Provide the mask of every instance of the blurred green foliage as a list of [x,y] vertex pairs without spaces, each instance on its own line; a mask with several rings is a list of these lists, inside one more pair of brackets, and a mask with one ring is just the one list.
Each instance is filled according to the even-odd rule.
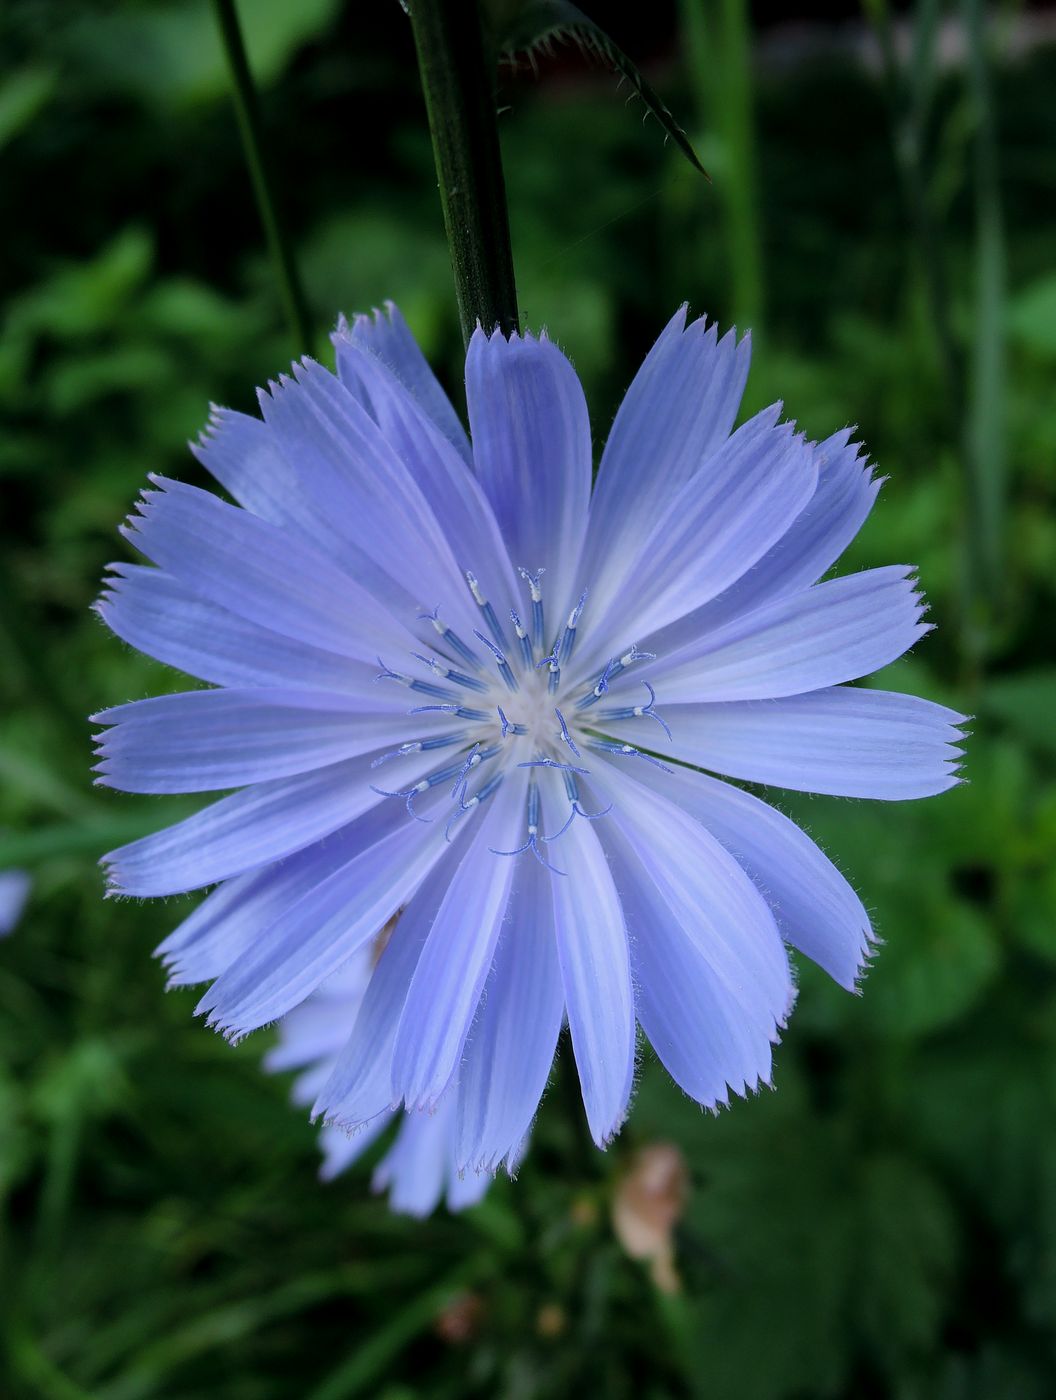
[[[566,345],[589,389],[597,441],[647,344],[681,299],[728,321],[737,305],[764,306],[747,409],[779,397],[812,435],[853,420],[890,481],[847,566],[917,561],[939,630],[880,681],[957,704],[976,715],[966,786],[936,801],[887,807],[810,798],[786,802],[864,893],[884,941],[859,999],[803,966],[799,1006],[777,1058],[776,1090],[709,1117],[680,1097],[646,1053],[629,1128],[605,1157],[584,1149],[561,1062],[522,1174],[464,1217],[409,1223],[369,1196],[363,1168],[325,1189],[317,1184],[314,1132],[258,1067],[266,1032],[233,1050],[192,1019],[193,994],[167,994],[148,952],[191,902],[104,903],[97,854],[194,806],[95,791],[88,782],[88,711],[182,682],[108,638],[88,611],[105,561],[125,554],[115,529],[150,469],[198,478],[184,445],[215,398],[242,407],[289,356],[205,4],[13,2],[7,8],[0,142],[3,149],[0,382],[3,542],[0,569],[0,864],[31,867],[36,887],[23,927],[0,948],[0,1310],[4,1400],[249,1400],[562,1395],[1047,1400],[1056,1363],[1056,666],[1054,656],[1056,274],[1052,271],[1056,52],[1038,50],[982,70],[993,96],[997,170],[979,175],[979,72],[959,63],[881,80],[841,54],[796,52],[744,29],[745,7],[681,6],[687,65],[659,65],[656,80],[717,179],[712,190],[622,104],[612,81],[569,57],[504,79],[503,133],[523,315]],[[243,1],[279,185],[320,332],[336,314],[396,297],[457,397],[459,340],[423,116],[399,7]],[[609,1204],[636,1147],[662,1139],[687,1155],[693,1188],[675,1240],[682,1292],[663,1295],[613,1235]],[[973,441],[999,444],[1003,568],[982,599],[972,569]],[[937,236],[956,381],[948,382],[919,213]],[[908,187],[894,151],[911,118],[916,166]],[[648,18],[650,44],[677,54],[664,9]],[[726,45],[723,87],[708,91],[709,44]],[[616,37],[631,53],[644,46],[641,11]],[[984,335],[1008,358],[1001,374],[977,354]],[[990,267],[1003,214],[1005,274]],[[739,105],[715,118],[724,91]],[[753,75],[728,69],[753,54]]]

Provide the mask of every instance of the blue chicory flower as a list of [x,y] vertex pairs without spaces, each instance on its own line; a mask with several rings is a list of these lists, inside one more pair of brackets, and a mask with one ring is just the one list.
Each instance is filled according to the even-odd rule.
[[31,879],[27,872],[15,869],[0,871],[0,937],[6,937],[12,933],[20,920],[30,891]]
[[[455,1164],[456,1141],[454,1112],[455,1094],[448,1091],[434,1111],[404,1114],[394,1111],[380,1114],[355,1134],[328,1123],[320,1129],[320,1146],[324,1157],[319,1176],[328,1182],[346,1170],[397,1119],[401,1120],[392,1145],[374,1172],[374,1190],[388,1190],[390,1204],[395,1211],[421,1217],[429,1215],[444,1197],[449,1210],[458,1211],[478,1202],[492,1180],[486,1173],[459,1172]],[[270,1071],[300,1070],[293,1087],[293,1102],[309,1107],[331,1075],[360,1008],[379,950],[373,945],[360,949],[341,970],[331,975],[315,993],[284,1017],[278,1026],[279,1042],[264,1058],[264,1068]]]
[[233,1039],[290,1013],[402,911],[315,1111],[352,1130],[399,1106],[429,1110],[453,1095],[456,1167],[492,1169],[515,1158],[541,1099],[566,1017],[592,1135],[603,1146],[625,1119],[634,1071],[637,1024],[684,1092],[709,1107],[770,1080],[772,1047],[795,999],[786,944],[853,989],[873,944],[859,897],[809,838],[771,805],[688,764],[737,779],[818,793],[892,800],[934,795],[955,783],[962,715],[919,698],[847,684],[898,658],[927,630],[912,569],[894,565],[821,581],[866,519],[880,485],[846,430],[813,445],[769,408],[733,430],[749,365],[749,344],[677,312],[642,365],[615,419],[592,492],[591,434],[584,394],[568,358],[546,337],[474,334],[465,365],[471,443],[397,310],[337,326],[337,376],[308,359],[259,395],[263,420],[216,408],[194,454],[239,504],[186,484],[154,477],[124,534],[156,567],[114,564],[98,611],[120,638],[213,686],[105,710],[98,782],[137,793],[237,790],[191,818],[106,856],[112,891],[143,897],[218,886],[159,948],[175,984],[212,982],[198,1009]]

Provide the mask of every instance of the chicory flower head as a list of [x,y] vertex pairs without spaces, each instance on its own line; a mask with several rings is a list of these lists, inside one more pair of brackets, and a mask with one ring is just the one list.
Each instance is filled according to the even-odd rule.
[[769,804],[697,769],[788,789],[891,800],[936,794],[956,782],[960,715],[916,697],[847,685],[898,657],[927,630],[912,569],[898,565],[821,581],[868,515],[880,485],[846,430],[814,445],[770,408],[733,430],[748,369],[749,343],[676,313],[643,363],[615,419],[592,491],[591,433],[583,391],[568,358],[546,337],[474,334],[466,360],[469,439],[395,308],[337,327],[337,376],[308,359],[260,394],[262,420],[217,408],[194,453],[238,505],[195,487],[155,477],[124,534],[156,567],[114,564],[98,611],[126,642],[216,687],[125,704],[101,713],[99,782],[141,794],[239,789],[186,821],[106,856],[112,891],[143,897],[218,886],[159,948],[176,985],[212,981],[199,1010],[233,1039],[290,1013],[402,911],[315,1110],[352,1130],[399,1106],[426,1111],[453,1097],[456,1168],[491,1168],[515,1160],[545,1086],[566,1017],[590,1127],[601,1146],[621,1127],[632,1090],[637,1024],[686,1094],[711,1107],[770,1079],[772,1048],[795,999],[788,944],[852,989],[872,946],[869,920],[857,895],[806,835]]
[[[323,1125],[319,1138],[324,1160],[319,1175],[327,1182],[350,1167],[395,1120],[400,1120],[394,1141],[374,1171],[373,1189],[388,1192],[392,1209],[421,1218],[432,1213],[443,1197],[449,1210],[458,1211],[478,1202],[492,1180],[488,1173],[459,1172],[455,1164],[454,1093],[448,1092],[433,1113],[382,1113],[357,1133],[349,1133],[334,1125]],[[319,989],[282,1019],[278,1026],[279,1042],[264,1058],[264,1068],[272,1072],[299,1070],[293,1089],[293,1102],[309,1107],[330,1077],[360,1008],[376,959],[375,945],[356,953],[344,967],[327,979]]]

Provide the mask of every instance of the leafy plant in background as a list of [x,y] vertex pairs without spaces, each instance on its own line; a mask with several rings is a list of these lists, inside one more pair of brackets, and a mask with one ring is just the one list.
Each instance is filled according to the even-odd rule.
[[[109,43],[29,119],[6,148],[6,311],[65,267],[87,266],[132,219],[148,231],[151,254],[140,286],[85,344],[103,350],[126,334],[162,351],[155,379],[118,382],[73,415],[51,413],[49,367],[65,350],[59,301],[7,406],[5,595],[5,731],[0,742],[1,865],[32,865],[37,893],[0,969],[5,1389],[19,1395],[556,1394],[587,1386],[613,1394],[730,1390],[743,1395],[1048,1396],[1052,1359],[1053,887],[1051,582],[1053,418],[1048,403],[1052,221],[1044,174],[1051,139],[1052,52],[1015,48],[991,66],[1008,245],[1006,596],[984,674],[968,694],[952,628],[878,682],[976,712],[971,783],[935,803],[875,813],[866,805],[795,799],[789,808],[868,897],[885,946],[859,1002],[802,968],[800,1011],[778,1055],[779,1089],[716,1119],[696,1117],[645,1055],[630,1124],[607,1155],[587,1157],[572,1134],[564,1056],[520,1176],[460,1218],[405,1225],[346,1179],[318,1189],[314,1135],[260,1070],[258,1046],[232,1051],[190,1025],[185,993],[161,1000],[143,953],[183,909],[100,905],[91,854],[188,814],[182,799],[123,800],[83,786],[83,697],[143,696],[166,682],[154,663],[103,645],[88,612],[91,579],[113,551],[112,524],[150,464],[172,473],[210,395],[238,403],[285,355],[227,114],[210,100],[131,96],[106,70]],[[899,465],[852,551],[851,569],[916,557],[943,620],[958,606],[961,456],[937,386],[932,334],[918,294],[916,237],[899,222],[880,86],[848,58],[789,58],[769,29],[751,47],[768,324],[746,411],[781,393],[811,435],[851,405],[880,461]],[[506,77],[503,125],[523,314],[561,328],[604,424],[647,341],[654,307],[684,295],[729,319],[723,226],[673,150],[659,175],[656,130],[625,119],[610,83],[561,66],[542,88]],[[399,270],[411,280],[407,316],[450,386],[458,365],[419,112],[404,86],[396,7],[391,28],[371,37],[372,12],[321,30],[266,86],[263,109],[279,176],[297,170],[296,236],[318,325],[332,304],[379,301]],[[965,171],[964,71],[944,44],[925,159],[940,204],[953,333],[963,351],[973,339],[971,207]],[[608,1218],[644,1147],[672,1141],[690,1165],[691,1189],[673,1237],[683,1292],[662,1297],[617,1241]],[[204,289],[223,311],[208,327],[176,336],[144,319],[155,289],[178,279]],[[63,22],[42,49],[14,6],[12,60],[38,70],[67,64]],[[350,179],[322,178],[330,133],[365,129],[393,133],[374,163],[371,146],[342,147]],[[678,71],[649,69],[674,111],[691,111]],[[645,42],[656,17],[641,14],[622,45]],[[212,158],[192,170],[185,153],[203,144]],[[706,140],[701,151],[718,184],[722,167]],[[162,172],[169,195],[148,207]]]

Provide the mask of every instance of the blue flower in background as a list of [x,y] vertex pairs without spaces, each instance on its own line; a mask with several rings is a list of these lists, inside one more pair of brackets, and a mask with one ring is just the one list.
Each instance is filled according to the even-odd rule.
[[13,870],[0,871],[0,937],[5,937],[12,933],[21,918],[30,891],[31,881],[29,876],[25,871]]
[[[392,1146],[374,1171],[374,1190],[388,1190],[392,1209],[422,1218],[431,1213],[445,1196],[448,1209],[458,1211],[478,1202],[492,1180],[486,1173],[459,1172],[455,1164],[454,1094],[448,1093],[433,1113],[382,1113],[357,1133],[349,1133],[334,1125],[324,1125],[319,1136],[324,1159],[320,1174],[327,1182],[346,1170],[395,1119],[402,1119]],[[268,1071],[300,1070],[293,1089],[293,1102],[309,1107],[331,1075],[362,1002],[378,954],[374,945],[364,948],[279,1024],[279,1044],[265,1056],[264,1065]]]
[[176,985],[212,981],[199,1009],[232,1039],[289,1014],[399,916],[315,1107],[329,1122],[360,1129],[400,1106],[451,1113],[455,1167],[492,1169],[516,1159],[550,1074],[558,1034],[567,1017],[590,1128],[601,1145],[621,1127],[631,1094],[638,1024],[679,1086],[709,1107],[770,1079],[772,1047],[795,999],[786,943],[853,989],[872,945],[868,917],[853,890],[802,830],[760,799],[684,765],[800,791],[892,800],[934,795],[955,783],[961,715],[915,697],[846,685],[897,658],[927,630],[911,569],[896,565],[820,582],[861,526],[880,487],[847,431],[812,445],[769,408],[732,431],[748,369],[749,344],[676,314],[643,364],[614,420],[592,495],[592,442],[584,394],[569,360],[546,338],[474,335],[465,364],[471,443],[398,313],[394,308],[336,330],[337,377],[308,360],[260,395],[263,420],[217,409],[194,453],[239,505],[188,485],[155,478],[124,533],[157,568],[115,564],[98,610],[120,638],[215,687],[105,710],[98,781],[140,794],[239,789],[184,822],[106,856],[112,891],[142,897],[219,885],[159,948]]

